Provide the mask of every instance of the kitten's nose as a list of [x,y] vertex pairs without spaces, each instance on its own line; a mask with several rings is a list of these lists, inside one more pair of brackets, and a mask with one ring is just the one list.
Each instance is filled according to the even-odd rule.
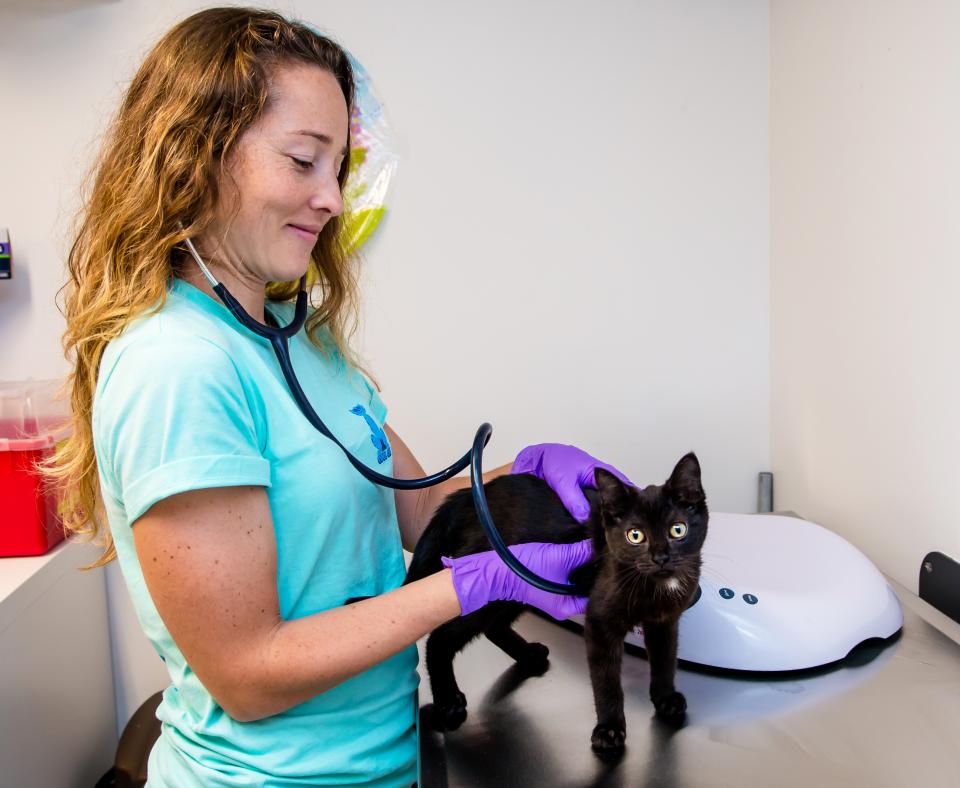
[[669,552],[665,551],[657,551],[652,554],[652,559],[658,566],[662,567],[669,562],[670,557]]

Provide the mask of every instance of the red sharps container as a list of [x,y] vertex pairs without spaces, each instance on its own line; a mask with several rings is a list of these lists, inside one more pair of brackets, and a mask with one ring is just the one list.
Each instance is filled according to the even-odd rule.
[[44,482],[36,468],[37,463],[52,456],[57,442],[67,436],[67,405],[54,399],[59,381],[28,381],[0,382],[0,557],[42,555],[63,540],[64,534],[58,513],[59,497]]

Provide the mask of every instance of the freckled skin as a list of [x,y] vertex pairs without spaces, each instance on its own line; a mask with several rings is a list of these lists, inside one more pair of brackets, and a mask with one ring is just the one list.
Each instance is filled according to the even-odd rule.
[[[571,574],[570,580],[589,594],[584,635],[597,716],[591,744],[600,755],[621,753],[626,738],[621,673],[624,636],[636,626],[643,626],[651,673],[650,695],[658,717],[673,725],[682,725],[686,711],[685,697],[674,688],[678,620],[698,589],[702,545],[706,535],[708,515],[697,458],[692,453],[681,459],[666,483],[636,490],[601,469],[596,472],[597,490],[585,490],[591,505],[591,517],[584,525],[575,521],[545,483],[529,475],[502,476],[484,486],[494,521],[507,545],[531,542],[571,543],[592,536],[595,557]],[[454,655],[480,633],[511,656],[528,675],[539,675],[548,668],[546,646],[525,641],[510,627],[524,606],[513,602],[497,602],[440,626],[427,639],[426,661],[434,699],[433,725],[441,729],[455,730],[466,718],[466,700],[457,685],[452,666]],[[474,512],[471,491],[463,490],[448,497],[425,530],[415,550],[406,583],[441,570],[440,556],[460,556],[491,549]],[[673,525],[685,526],[672,532]]]

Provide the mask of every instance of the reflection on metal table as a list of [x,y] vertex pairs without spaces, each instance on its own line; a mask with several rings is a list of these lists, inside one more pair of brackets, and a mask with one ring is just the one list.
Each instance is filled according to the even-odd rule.
[[[468,718],[459,730],[447,734],[421,730],[421,788],[473,786],[661,786],[665,788],[772,786],[779,788],[818,786],[952,786],[960,785],[960,626],[896,583],[890,581],[904,608],[903,633],[884,644],[865,644],[844,661],[824,669],[788,674],[741,674],[680,667],[676,687],[687,696],[689,711],[686,726],[675,732],[655,719],[648,696],[649,670],[647,661],[635,652],[624,655],[623,679],[628,749],[620,760],[606,764],[594,755],[589,746],[595,715],[582,635],[542,618],[526,613],[515,626],[525,638],[549,646],[551,667],[542,677],[522,678],[509,657],[483,637],[467,646],[454,663],[458,682],[468,701]],[[429,683],[421,659],[421,704],[430,703]]]

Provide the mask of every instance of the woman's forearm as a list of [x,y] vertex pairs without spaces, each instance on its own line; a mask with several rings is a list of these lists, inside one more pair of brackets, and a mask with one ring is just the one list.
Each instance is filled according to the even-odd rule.
[[[239,693],[244,699],[232,713],[237,719],[254,720],[280,713],[325,691],[394,655],[460,613],[460,604],[453,586],[450,569],[435,574],[385,594],[303,618],[279,622],[251,660],[249,681],[242,682],[249,690]],[[450,493],[471,486],[469,477],[455,477],[441,484],[421,491],[417,533],[417,539],[437,508]],[[509,472],[511,467],[508,463],[483,474],[484,483]]]
[[240,680],[228,714],[241,721],[251,721],[278,714],[323,692],[389,658],[445,622],[460,614],[460,605],[453,586],[450,570],[445,570],[382,595],[295,620],[281,621],[250,653],[245,662],[246,676]]

